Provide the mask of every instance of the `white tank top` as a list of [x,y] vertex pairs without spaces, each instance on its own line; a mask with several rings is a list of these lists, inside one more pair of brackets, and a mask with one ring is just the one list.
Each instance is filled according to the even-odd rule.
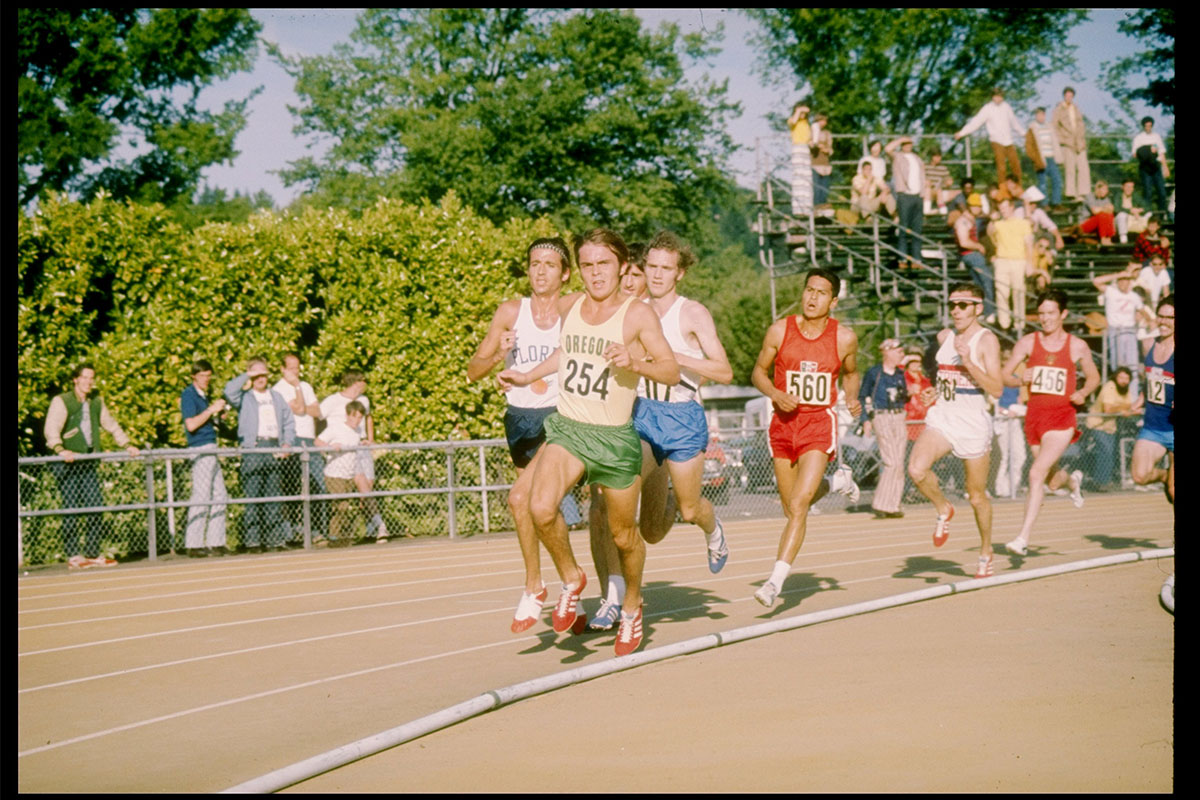
[[[979,410],[986,413],[987,407],[986,394],[978,384],[972,379],[955,348],[957,334],[953,329],[936,353],[937,368],[936,383],[938,404],[946,404],[956,410],[970,411]],[[984,365],[977,349],[979,341],[986,329],[981,328],[971,338],[968,345],[970,361],[982,369]]]
[[[558,346],[561,327],[561,318],[549,330],[538,327],[533,318],[531,298],[522,297],[517,320],[513,329],[516,335],[514,346],[505,356],[506,368],[528,372],[549,357]],[[557,401],[558,377],[554,373],[528,386],[510,388],[506,395],[509,406],[528,409],[544,408],[554,406]]]
[[[639,384],[638,391],[639,395],[650,399],[669,402],[699,402],[697,394],[703,378],[691,370],[680,368],[680,382],[672,387],[643,378]],[[664,335],[673,352],[693,358],[704,359],[704,353],[702,349],[689,343],[682,331],[680,319],[682,307],[688,301],[682,296],[677,296],[676,300],[661,318]]]
[[575,302],[563,320],[560,339],[562,350],[560,357],[558,376],[559,393],[557,408],[560,414],[576,421],[599,425],[618,426],[630,423],[638,378],[636,373],[611,366],[603,354],[610,343],[624,343],[623,332],[625,317],[634,298],[630,297],[604,322],[593,326],[581,317],[581,309],[586,297]]

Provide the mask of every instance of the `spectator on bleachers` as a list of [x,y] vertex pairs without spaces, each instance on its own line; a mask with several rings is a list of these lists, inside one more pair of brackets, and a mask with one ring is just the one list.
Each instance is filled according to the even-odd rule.
[[859,159],[858,169],[861,173],[861,165],[866,162],[872,163],[874,176],[887,183],[887,161],[883,156],[883,144],[877,140],[872,140],[868,146],[868,154]]
[[897,248],[900,252],[901,267],[911,267],[920,262],[920,236],[923,231],[923,195],[925,184],[925,166],[921,158],[913,149],[913,139],[909,136],[900,136],[888,143],[884,152],[893,159],[893,178],[899,221]]
[[819,113],[814,116],[812,131],[811,153],[814,209],[825,210],[829,209],[828,197],[832,179],[832,165],[830,160],[833,150],[833,146],[828,117],[823,113]]
[[1017,138],[1023,136],[1025,131],[1009,104],[1004,99],[1003,90],[997,87],[993,91],[991,100],[959,131],[953,135],[956,142],[960,139],[985,126],[994,156],[998,181],[1003,184],[1007,176],[1006,161],[1011,167],[1012,174],[1019,183],[1021,179],[1020,161],[1014,142],[1014,132]]
[[1146,228],[1138,237],[1135,243],[1133,253],[1133,259],[1145,265],[1156,256],[1161,256],[1166,264],[1170,263],[1171,246],[1168,238],[1160,229],[1158,215],[1151,215],[1147,220]]
[[1133,386],[1136,393],[1138,383],[1136,372],[1139,366],[1139,349],[1137,341],[1137,327],[1139,316],[1153,324],[1152,316],[1143,302],[1131,288],[1141,266],[1133,261],[1123,270],[1093,278],[1093,284],[1101,292],[1100,301],[1105,308],[1107,360],[1109,368],[1123,366],[1133,370]]
[[1081,201],[1092,183],[1087,153],[1086,121],[1082,113],[1074,102],[1075,90],[1069,86],[1063,89],[1063,100],[1055,107],[1052,117],[1052,122],[1059,147],[1060,163],[1063,167],[1065,195],[1073,201]]
[[850,208],[862,217],[869,217],[877,212],[881,206],[885,207],[889,216],[896,214],[896,201],[886,183],[874,173],[874,162],[865,159],[859,163],[859,173],[852,179]]
[[1122,184],[1121,193],[1114,198],[1115,222],[1120,244],[1128,243],[1128,234],[1141,234],[1145,229],[1150,215],[1145,213],[1145,207],[1141,197],[1135,193],[1135,181],[1127,178]]
[[1147,202],[1154,199],[1156,210],[1164,213],[1168,212],[1165,179],[1171,176],[1166,157],[1166,147],[1160,135],[1152,131],[1154,122],[1152,117],[1146,116],[1141,120],[1142,130],[1134,136],[1131,145],[1132,157],[1137,160],[1144,196]]
[[1144,288],[1149,296],[1148,308],[1156,308],[1160,298],[1172,292],[1172,281],[1167,271],[1165,258],[1160,255],[1153,255],[1150,260],[1149,265],[1142,267],[1139,271],[1134,285]]
[[1055,251],[1064,249],[1064,242],[1058,227],[1049,214],[1038,205],[1046,197],[1037,187],[1031,186],[1022,193],[1023,204],[1017,209],[1017,216],[1028,219],[1033,225],[1035,238],[1042,238],[1052,241]]
[[[1159,335],[1159,328],[1140,316],[1138,320],[1137,338],[1139,343],[1141,356],[1143,360],[1154,344]],[[1155,307],[1150,302],[1150,296],[1145,287],[1135,284],[1132,289],[1139,297],[1147,308]]]
[[1042,292],[1051,284],[1055,262],[1055,252],[1051,249],[1049,240],[1043,237],[1036,237],[1034,244],[1034,274],[1029,278],[1027,289],[1031,289],[1034,294]]
[[943,155],[940,147],[935,142],[927,151],[928,162],[925,168],[926,184],[925,188],[924,211],[928,214],[936,213],[943,214],[947,213],[946,202],[954,195],[953,182],[949,169],[942,161]]
[[1134,420],[1141,412],[1143,400],[1132,383],[1132,371],[1126,367],[1118,367],[1101,388],[1090,408],[1093,415],[1103,414],[1108,416],[1087,416],[1086,424],[1093,447],[1091,478],[1095,489],[1102,491],[1119,488],[1120,480],[1117,470],[1117,449],[1119,437],[1132,436],[1136,431]]
[[959,215],[966,211],[969,203],[969,198],[974,195],[981,200],[981,212],[976,213],[977,224],[981,219],[986,219],[988,208],[984,195],[975,192],[975,184],[972,178],[968,177],[961,180],[959,192],[952,197],[947,203],[948,211],[947,224],[952,230]]
[[1057,162],[1059,148],[1053,126],[1046,118],[1046,108],[1040,107],[1035,110],[1035,119],[1030,123],[1026,136],[1025,151],[1035,167],[1037,186],[1044,195],[1049,191],[1049,202],[1052,207],[1062,206],[1062,176]]
[[1082,234],[1089,235],[1094,233],[1099,236],[1100,245],[1111,245],[1115,231],[1115,207],[1106,180],[1097,180],[1092,193],[1085,197],[1083,202],[1085,219],[1078,225],[1078,231]]
[[991,266],[987,263],[985,247],[980,241],[977,224],[977,217],[982,214],[981,199],[978,194],[972,194],[967,204],[965,212],[958,215],[953,226],[954,233],[961,260],[969,270],[975,283],[980,286],[984,294],[984,313],[987,322],[994,322],[996,312],[994,279]]
[[1014,202],[1010,199],[1003,199],[999,206],[1001,219],[991,223],[988,230],[995,247],[993,262],[999,325],[1005,329],[1009,328],[1011,319],[1018,334],[1023,331],[1026,321],[1026,277],[1033,274],[1034,264],[1033,230],[1031,221],[1017,217]]
[[792,211],[793,216],[803,216],[812,213],[813,194],[810,144],[812,140],[812,132],[808,117],[811,109],[802,102],[798,102],[794,105],[791,115],[787,121],[792,145],[791,157],[792,173],[792,187],[791,191]]

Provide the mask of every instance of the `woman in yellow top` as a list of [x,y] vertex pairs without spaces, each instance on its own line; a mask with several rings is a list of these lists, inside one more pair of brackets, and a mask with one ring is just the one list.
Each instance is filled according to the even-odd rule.
[[640,491],[641,443],[631,421],[638,377],[644,376],[661,384],[676,385],[680,377],[679,367],[653,308],[619,292],[622,266],[628,262],[628,249],[617,233],[599,228],[575,239],[575,254],[586,294],[562,298],[559,311],[563,320],[559,349],[542,365],[528,372],[502,371],[500,380],[523,386],[557,369],[559,381],[558,410],[545,421],[547,441],[534,458],[530,511],[535,527],[564,584],[553,614],[553,630],[561,633],[573,627],[586,577],[576,560],[558,507],[563,497],[581,478],[604,486],[609,527],[617,547],[626,584],[616,648],[618,657],[635,651],[642,642],[641,581],[646,549],[634,523]]
[[793,171],[792,184],[792,214],[796,216],[809,215],[813,209],[813,183],[810,145],[812,141],[811,127],[808,121],[809,107],[801,103],[796,103],[787,122],[791,136],[792,148],[791,162]]

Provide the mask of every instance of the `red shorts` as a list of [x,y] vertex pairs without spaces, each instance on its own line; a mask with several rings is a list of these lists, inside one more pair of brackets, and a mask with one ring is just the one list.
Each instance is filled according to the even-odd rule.
[[834,455],[837,438],[837,418],[833,409],[826,409],[816,412],[800,413],[785,422],[777,415],[772,418],[769,430],[769,442],[773,458],[783,458],[794,464],[803,453],[812,450],[818,450],[829,455]]
[[1072,405],[1045,408],[1033,406],[1028,407],[1025,422],[1025,429],[1027,441],[1030,445],[1040,445],[1043,434],[1048,431],[1074,429],[1072,443],[1080,440],[1081,432],[1077,426],[1077,411]]

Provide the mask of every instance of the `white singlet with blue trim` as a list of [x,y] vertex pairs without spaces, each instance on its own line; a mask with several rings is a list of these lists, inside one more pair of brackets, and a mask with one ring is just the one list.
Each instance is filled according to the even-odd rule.
[[[528,372],[548,358],[559,345],[561,326],[561,318],[549,329],[539,328],[533,317],[531,298],[522,296],[517,319],[513,328],[516,335],[514,346],[505,356],[506,368]],[[535,382],[529,386],[513,386],[506,394],[508,405],[518,408],[537,409],[556,406],[558,393],[558,376],[552,373],[539,382]]]
[[[676,385],[664,385],[644,378],[639,382],[638,392],[639,396],[666,402],[679,403],[692,401],[699,402],[698,390],[704,379],[692,370],[680,367],[680,382]],[[683,306],[688,300],[682,296],[677,296],[676,300],[660,319],[664,335],[673,352],[696,359],[702,359],[706,356],[700,347],[691,345],[682,331],[681,316]]]
[[[971,377],[954,346],[958,334],[952,330],[936,353],[937,367],[936,384],[937,400],[927,413],[925,420],[926,425],[940,433],[950,444],[954,455],[962,459],[977,458],[989,452],[993,435],[992,418],[989,413],[986,394]],[[970,361],[982,370],[984,366],[977,349],[980,340],[986,329],[981,328],[973,335],[968,344]]]

